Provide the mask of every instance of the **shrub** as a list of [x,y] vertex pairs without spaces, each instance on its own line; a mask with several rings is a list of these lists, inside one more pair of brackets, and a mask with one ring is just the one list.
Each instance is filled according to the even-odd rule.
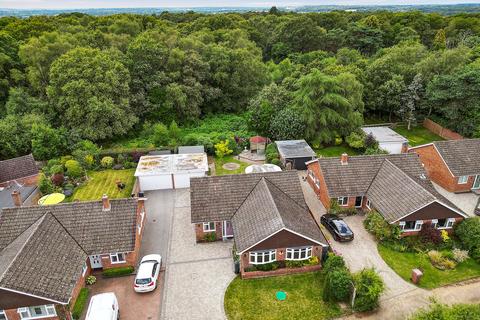
[[344,260],[341,256],[333,254],[334,253],[329,253],[326,262],[324,263],[323,270],[324,273],[328,273],[339,269],[346,269],[346,265]]
[[103,270],[102,274],[103,276],[108,278],[112,277],[116,277],[130,274],[134,271],[134,267],[130,266],[125,266],[127,267],[120,267]]
[[360,149],[364,147],[365,145],[365,135],[363,134],[363,130],[362,132],[353,132],[348,136],[346,137],[346,141],[349,146],[356,149]]
[[204,240],[207,242],[212,242],[216,241],[216,233],[214,232],[209,232],[204,235]]
[[56,165],[52,165],[48,171],[49,174],[52,175],[58,174],[61,173],[63,174],[64,170],[63,166],[60,164],[54,164]]
[[408,320],[457,320],[466,319],[480,319],[480,304],[460,304],[449,306],[435,303],[428,309],[424,309],[419,311]]
[[266,159],[267,163],[271,163],[274,159],[279,159],[279,154],[276,152],[271,152],[273,153],[266,154]]
[[98,158],[100,152],[100,148],[94,143],[88,140],[83,140],[76,144],[75,149],[73,153],[74,158],[78,161],[85,167],[88,169],[92,169],[95,163],[95,159],[99,159]]
[[377,149],[378,147],[378,143],[376,139],[375,138],[372,133],[369,133],[369,134],[365,136],[364,144],[365,148],[369,149]]
[[101,166],[104,168],[108,169],[112,168],[113,164],[114,164],[114,160],[113,158],[109,156],[106,156],[101,159]]
[[480,248],[474,248],[476,249],[469,250],[469,253],[472,258],[478,262],[480,262]]
[[74,178],[78,178],[82,176],[83,174],[83,169],[78,161],[74,160],[68,160],[67,162],[66,160],[65,166],[67,170],[67,175],[70,177]]
[[97,280],[95,276],[91,275],[86,278],[86,283],[87,285],[91,285],[95,284]]
[[436,250],[431,250],[428,252],[428,256],[433,266],[441,270],[454,269],[456,265],[454,261],[449,259]]
[[450,237],[447,231],[445,230],[441,230],[440,234],[441,234],[442,241],[445,243],[450,241]]
[[360,312],[371,311],[378,307],[379,303],[379,298],[384,290],[385,286],[380,276],[376,273],[374,269],[365,269],[354,275],[354,281],[356,290],[356,294],[353,309]]
[[275,143],[271,143],[267,145],[265,152],[265,154],[276,153],[278,152],[277,148]]
[[52,183],[56,186],[62,186],[64,182],[64,174],[62,173],[55,173],[51,178]]
[[286,260],[285,263],[286,267],[289,268],[296,268],[303,267],[305,265],[305,261],[309,262],[307,261],[309,260]]
[[93,168],[95,165],[95,160],[93,155],[89,154],[86,154],[84,158],[84,162],[87,168]]
[[225,141],[221,141],[216,144],[215,145],[215,153],[218,158],[222,158],[227,155],[229,155],[233,153],[233,150],[229,149],[229,141],[227,140],[223,140]]
[[40,192],[44,195],[52,193],[55,191],[55,187],[51,180],[44,175],[46,174],[41,173],[39,179],[39,186]]
[[89,289],[87,288],[82,288],[80,291],[73,308],[72,311],[72,315],[74,319],[80,319],[87,302],[89,294]]
[[470,250],[468,251],[473,251],[480,248],[480,217],[476,217],[472,218],[466,219],[456,226],[455,233],[462,243],[465,249]]
[[282,166],[281,160],[277,158],[275,158],[271,160],[270,163],[276,165],[280,167]]
[[376,239],[381,241],[385,240],[394,239],[398,239],[400,235],[399,227],[390,225],[383,217],[381,214],[376,211],[370,211],[367,215],[364,221],[364,225],[365,229],[374,235]]
[[349,299],[352,289],[352,277],[349,272],[345,269],[336,269],[326,275],[324,284],[323,293],[323,299],[326,301],[346,301]]
[[423,242],[430,242],[434,244],[438,244],[442,242],[443,242],[442,236],[440,230],[436,229],[432,224],[424,224],[423,226],[422,224],[422,229],[420,230],[419,235]]
[[251,266],[247,267],[243,270],[246,272],[250,272],[257,271],[257,270],[255,266]]
[[256,270],[261,271],[270,271],[275,270],[279,268],[279,263],[275,261],[276,262],[273,262],[265,264],[256,265]]
[[170,138],[168,129],[164,124],[160,123],[153,125],[153,135],[152,139],[155,146],[158,147],[163,146],[167,146]]
[[320,262],[318,257],[317,256],[313,256],[309,258],[308,263],[310,265],[318,265],[319,263]]
[[453,260],[454,260],[459,263],[466,261],[469,257],[468,252],[467,250],[463,250],[456,248],[452,250]]

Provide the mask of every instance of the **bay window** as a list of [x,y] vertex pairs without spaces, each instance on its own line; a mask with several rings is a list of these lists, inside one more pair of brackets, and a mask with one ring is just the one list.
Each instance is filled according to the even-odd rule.
[[251,252],[249,253],[250,257],[250,264],[264,264],[276,261],[276,250],[269,250],[267,251],[257,251]]
[[29,307],[18,308],[17,311],[20,316],[20,319],[36,319],[48,317],[52,316],[56,316],[56,313],[55,308],[53,304],[48,304],[50,305],[45,305]]
[[286,260],[304,260],[309,259],[312,255],[312,247],[310,246],[311,247],[293,248],[287,248],[286,251]]

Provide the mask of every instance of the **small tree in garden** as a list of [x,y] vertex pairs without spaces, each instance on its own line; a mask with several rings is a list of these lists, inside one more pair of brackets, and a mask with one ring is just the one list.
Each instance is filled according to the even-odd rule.
[[169,142],[170,138],[169,137],[169,133],[168,129],[164,124],[160,123],[153,125],[153,135],[152,139],[155,146],[158,147],[163,146],[167,146]]
[[359,149],[364,148],[365,144],[365,133],[364,135],[362,130],[362,132],[353,131],[351,134],[346,137],[346,141],[350,147],[357,149]]
[[465,249],[469,250],[471,257],[480,262],[480,217],[475,217],[473,218],[466,219],[459,224],[455,229],[455,233],[462,243]]
[[227,140],[223,140],[225,141],[220,141],[219,143],[215,144],[215,153],[218,158],[222,158],[227,155],[229,155],[233,153],[233,150],[229,149],[229,141]]
[[351,294],[353,287],[352,277],[349,271],[345,268],[338,268],[326,274],[324,286],[323,296],[323,300],[328,301],[347,301]]
[[53,193],[55,190],[55,188],[51,180],[43,173],[41,173],[39,179],[39,187],[40,191],[43,195]]
[[354,275],[354,280],[356,292],[353,308],[356,311],[362,312],[369,311],[373,310],[377,308],[379,304],[379,299],[385,288],[384,283],[380,276],[376,273],[374,269],[365,269]]
[[83,174],[83,169],[79,162],[75,160],[68,160],[65,164],[65,166],[67,170],[67,175],[70,177],[74,178],[78,178],[82,176]]
[[112,168],[112,167],[114,163],[114,159],[112,157],[108,156],[104,157],[103,157],[101,161],[101,165],[102,167],[107,169]]
[[323,273],[328,273],[338,269],[346,269],[346,265],[344,260],[341,256],[333,254],[334,253],[329,253],[328,258],[324,264],[323,269]]
[[424,224],[423,226],[422,224],[422,228],[419,233],[419,234],[421,238],[424,243],[428,243],[430,242],[434,244],[438,244],[444,241],[443,240],[440,230],[434,228],[432,224]]
[[399,114],[406,123],[407,121],[407,129],[410,130],[411,128],[411,123],[416,120],[416,109],[421,98],[423,88],[422,79],[422,74],[417,74],[414,78],[411,84],[407,87],[407,91],[405,93],[403,97],[403,103],[401,107],[398,111]]
[[372,133],[369,133],[369,134],[365,136],[364,145],[366,149],[373,148],[378,148],[378,143],[376,139],[375,138]]
[[398,227],[390,225],[383,217],[381,214],[376,211],[372,211],[367,214],[366,218],[363,223],[366,230],[375,235],[376,239],[380,241],[390,239],[398,239],[400,235],[400,231]]

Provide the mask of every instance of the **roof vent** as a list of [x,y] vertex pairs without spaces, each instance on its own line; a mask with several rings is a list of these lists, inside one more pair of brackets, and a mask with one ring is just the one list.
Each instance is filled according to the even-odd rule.
[[426,175],[422,173],[422,175],[421,173],[419,177],[421,178],[419,179],[426,180]]

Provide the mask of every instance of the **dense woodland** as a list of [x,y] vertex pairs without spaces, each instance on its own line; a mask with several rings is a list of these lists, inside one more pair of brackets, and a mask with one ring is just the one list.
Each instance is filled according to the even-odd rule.
[[116,15],[96,17],[78,13],[53,16],[36,16],[25,19],[6,17],[0,19],[0,159],[32,152],[39,159],[47,159],[68,153],[81,141],[89,140],[100,144],[127,136],[156,131],[168,136],[176,133],[176,123],[182,128],[194,128],[208,115],[234,114],[243,116],[250,131],[277,139],[304,138],[315,144],[329,144],[356,131],[368,117],[413,123],[427,116],[468,137],[480,137],[480,14],[445,16],[439,14],[376,12],[283,13],[273,8],[270,12],[235,14],[164,13],[159,15]]

